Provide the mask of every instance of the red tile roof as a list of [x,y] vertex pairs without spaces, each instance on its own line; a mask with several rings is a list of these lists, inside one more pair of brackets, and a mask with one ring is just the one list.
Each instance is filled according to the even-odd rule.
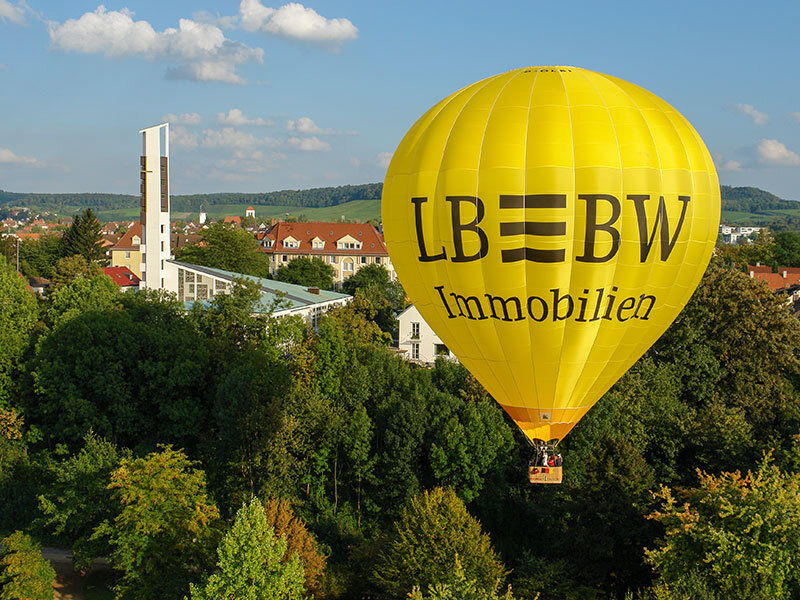
[[[268,248],[262,245],[262,249],[268,253],[292,254],[341,255],[368,255],[389,256],[383,237],[372,224],[313,222],[278,222],[263,237],[265,243],[268,238],[272,243],[272,247]],[[363,242],[360,249],[338,249],[335,242],[349,235],[357,241]],[[290,236],[299,241],[299,248],[284,248],[282,242]],[[325,243],[323,249],[313,248],[312,241],[317,237]]]
[[782,273],[767,273],[758,271],[753,273],[752,277],[757,280],[765,282],[769,288],[771,290],[775,291],[788,288],[793,285],[800,285],[800,276],[797,274],[787,274],[787,277],[783,277]]
[[135,235],[141,240],[142,236],[142,226],[140,221],[138,221],[133,224],[114,246],[110,250],[139,250],[139,245],[134,245],[132,240]]
[[224,219],[224,223],[235,223],[233,224],[241,225],[242,221],[242,217],[238,216],[226,216]]
[[110,267],[103,267],[103,272],[111,278],[118,287],[129,287],[134,286],[138,287],[140,280],[128,267],[122,266],[114,266]]
[[772,267],[765,265],[748,265],[748,272],[763,273],[772,273]]

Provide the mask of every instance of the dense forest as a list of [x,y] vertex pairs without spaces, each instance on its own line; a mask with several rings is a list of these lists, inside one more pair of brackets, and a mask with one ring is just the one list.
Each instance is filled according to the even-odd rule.
[[[296,190],[287,190],[257,194],[241,193],[229,193],[178,195],[172,197],[172,208],[176,211],[197,211],[203,206],[219,204],[242,204],[282,206],[321,207],[337,205],[356,200],[381,199],[382,183],[366,184]],[[108,210],[137,207],[139,201],[138,196],[115,194],[35,194],[4,192],[0,189],[0,210],[5,206],[24,206],[32,209],[63,212],[65,206],[71,211],[78,207],[90,207],[96,210]],[[721,189],[722,195],[722,210],[750,213],[757,215],[768,216],[770,210],[798,209],[800,205],[796,201],[782,199],[770,193],[755,187],[734,187],[722,185]]]
[[[337,205],[356,200],[365,200],[380,199],[382,183],[350,185],[302,190],[286,190],[264,193],[222,193],[191,195],[172,195],[172,209],[176,211],[198,211],[201,207],[219,204],[242,204],[284,206],[323,207]],[[90,207],[96,210],[111,210],[138,207],[139,197],[131,195],[86,193],[82,194],[43,194],[7,192],[0,190],[0,207],[7,206],[27,207],[34,210],[62,213],[66,210],[73,210],[77,207]]]
[[798,209],[798,202],[791,200],[784,200],[773,194],[756,187],[732,187],[721,184],[722,210],[737,211],[758,214],[763,214],[766,210]]
[[[124,294],[90,265],[90,247],[84,254],[57,259],[58,282],[45,297],[36,297],[0,256],[0,535],[0,588],[21,577],[11,566],[28,563],[40,582],[52,576],[37,550],[39,542],[71,548],[77,569],[88,569],[94,558],[106,557],[114,573],[114,595],[120,599],[176,600],[233,597],[414,600],[579,600],[800,599],[800,325],[783,300],[739,270],[728,257],[715,258],[688,305],[664,335],[594,407],[560,446],[566,469],[562,486],[530,486],[525,477],[531,446],[479,383],[460,365],[442,360],[429,369],[407,362],[392,351],[386,307],[396,290],[383,289],[388,278],[353,282],[354,301],[323,316],[316,331],[299,319],[253,315],[258,293],[243,280],[227,295],[188,310],[167,296],[152,293]],[[63,263],[84,258],[79,269]]]

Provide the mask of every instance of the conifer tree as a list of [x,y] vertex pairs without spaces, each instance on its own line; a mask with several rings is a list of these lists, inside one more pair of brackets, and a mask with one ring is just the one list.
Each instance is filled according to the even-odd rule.
[[101,242],[102,238],[101,231],[101,224],[90,207],[73,217],[73,222],[62,238],[63,256],[81,255],[87,262],[102,261],[105,255]]

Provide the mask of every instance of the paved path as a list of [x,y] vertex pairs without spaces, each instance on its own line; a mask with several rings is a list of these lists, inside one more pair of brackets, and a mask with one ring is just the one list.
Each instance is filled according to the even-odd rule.
[[56,577],[53,584],[55,600],[84,600],[83,583],[80,574],[73,569],[72,556],[69,549],[50,547],[42,547],[42,554],[45,559],[49,561],[56,572]]

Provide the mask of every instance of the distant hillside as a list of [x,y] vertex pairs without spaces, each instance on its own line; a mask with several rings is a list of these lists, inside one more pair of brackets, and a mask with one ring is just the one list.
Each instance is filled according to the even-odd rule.
[[[202,206],[208,207],[219,204],[228,205],[244,204],[278,206],[313,207],[329,207],[357,200],[380,200],[382,183],[360,184],[302,190],[286,190],[264,193],[251,194],[245,193],[225,193],[172,196],[172,207],[174,211],[195,212]],[[104,211],[134,209],[138,207],[139,197],[132,195],[91,193],[69,194],[45,194],[8,192],[0,190],[0,207],[10,205],[63,214],[70,214],[83,208],[90,207],[100,212]]]
[[[348,218],[358,218],[368,213],[377,219],[382,188],[380,183],[295,190],[286,190],[264,193],[222,193],[172,196],[172,212],[197,214],[202,206],[211,214],[238,214],[246,205],[264,208],[257,212],[261,215],[301,214],[298,208],[310,209],[306,216],[320,218],[314,209],[326,209],[346,204],[350,207],[358,207],[357,216],[347,214]],[[800,203],[783,199],[767,191],[754,187],[734,187],[723,185],[721,189],[722,203],[722,220],[727,224],[750,225],[768,225],[776,230],[794,229],[800,231]],[[104,219],[134,218],[138,211],[139,196],[116,194],[88,193],[82,194],[40,194],[7,192],[0,190],[0,210],[9,206],[24,206],[36,211],[49,211],[68,217],[87,207],[92,207]],[[372,207],[365,212],[367,204]]]
[[755,187],[734,187],[722,185],[721,188],[722,200],[721,204],[722,208],[721,220],[724,224],[738,225],[769,226],[773,231],[789,230],[800,231],[800,203],[795,201],[782,199],[771,193]]
[[722,210],[755,213],[760,213],[768,210],[797,209],[800,205],[795,201],[782,199],[771,193],[756,187],[734,187],[723,185],[721,186],[722,204]]

